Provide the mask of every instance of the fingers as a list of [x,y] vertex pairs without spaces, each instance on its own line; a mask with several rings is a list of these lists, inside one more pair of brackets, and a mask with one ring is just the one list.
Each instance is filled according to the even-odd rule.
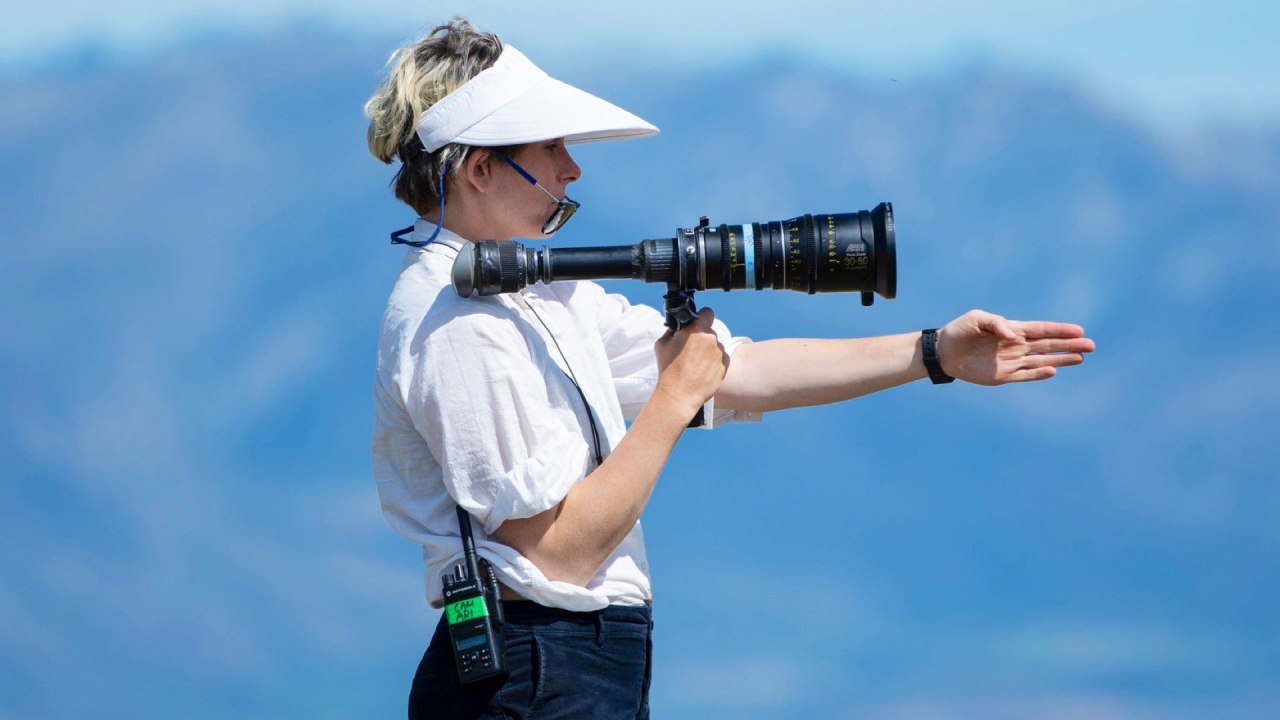
[[[1084,328],[1078,324],[1046,321],[1014,321],[980,310],[973,310],[949,324],[948,331],[954,324],[962,332],[966,330],[972,335],[973,330],[994,335],[1001,340],[999,368],[996,372],[993,384],[1046,380],[1055,376],[1058,368],[1078,365],[1084,362],[1085,354],[1093,352],[1096,348],[1094,341],[1086,337]],[[939,341],[941,345],[946,336],[940,336]]]
[[1026,340],[1033,340],[1049,338],[1083,338],[1085,331],[1082,326],[1070,323],[1066,323],[1046,321],[1026,321],[1016,323],[1020,328]]
[[[694,317],[692,321],[681,327],[679,331],[686,332],[691,332],[695,331],[704,332],[713,332],[713,324],[715,317],[714,310],[709,307],[702,307]],[[678,331],[668,326],[665,332],[658,342],[672,338]]]
[[708,329],[710,329],[715,318],[714,310],[710,307],[704,307],[699,310],[695,323]]
[[1020,365],[1020,369],[1035,369],[1047,367],[1061,367],[1078,365],[1084,363],[1084,355],[1077,353],[1062,353],[1058,354],[1030,355],[1024,358]]
[[1062,353],[1058,354],[1030,355],[1024,358],[1019,368],[1008,375],[1006,382],[1012,383],[1019,382],[1031,382],[1049,379],[1057,375],[1057,368],[1078,365],[1084,362],[1084,355],[1077,353]]
[[669,332],[654,344],[659,368],[659,382],[669,396],[690,404],[689,416],[716,392],[726,373],[729,363],[727,354],[713,331],[714,311],[703,307],[691,321],[674,333]]
[[1065,339],[1056,338],[1033,340],[1028,343],[1029,351],[1037,354],[1060,353],[1083,353],[1092,352],[1095,348],[1095,344],[1091,339],[1080,337]]
[[1046,367],[1029,368],[1016,371],[1010,375],[1008,382],[1028,382],[1044,380],[1054,377],[1056,374],[1056,369],[1051,366]]
[[1012,341],[1016,341],[1018,337],[1011,325],[1009,321],[1001,316],[982,311],[973,311],[978,326],[981,330],[992,333],[1005,340]]
[[702,307],[692,321],[686,325],[680,330],[694,332],[712,332],[715,315],[713,309],[709,307]]

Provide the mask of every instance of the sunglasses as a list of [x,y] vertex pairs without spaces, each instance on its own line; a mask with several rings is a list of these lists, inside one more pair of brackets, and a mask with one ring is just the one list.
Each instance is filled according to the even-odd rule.
[[557,204],[556,208],[543,226],[541,232],[545,235],[551,235],[563,227],[579,208],[581,204],[566,196],[562,199],[557,198],[545,188],[539,184],[535,178],[509,157],[501,158],[526,180],[543,192]]

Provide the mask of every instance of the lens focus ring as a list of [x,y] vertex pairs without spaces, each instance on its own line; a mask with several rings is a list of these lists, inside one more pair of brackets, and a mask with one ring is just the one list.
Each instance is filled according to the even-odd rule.
[[501,292],[512,292],[520,290],[523,286],[518,257],[521,247],[515,242],[500,242],[498,246],[499,250],[499,260],[501,284]]

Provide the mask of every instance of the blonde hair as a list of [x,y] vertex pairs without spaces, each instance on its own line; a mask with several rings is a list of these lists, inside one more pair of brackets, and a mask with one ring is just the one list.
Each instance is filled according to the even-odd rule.
[[[365,104],[364,112],[370,121],[367,134],[368,150],[380,161],[389,164],[398,159],[402,165],[392,181],[396,197],[424,215],[439,206],[438,188],[446,169],[458,170],[466,159],[471,146],[451,143],[433,152],[425,151],[416,133],[416,125],[427,109],[495,62],[504,48],[497,35],[477,32],[467,19],[459,16],[437,27],[416,43],[396,50],[389,59],[387,77]],[[507,148],[491,148],[498,157],[506,154]]]

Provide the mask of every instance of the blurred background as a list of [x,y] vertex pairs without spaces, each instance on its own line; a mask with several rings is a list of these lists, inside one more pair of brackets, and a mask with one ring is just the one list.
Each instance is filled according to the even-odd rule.
[[[630,244],[698,221],[741,223],[894,203],[898,222],[899,299],[862,309],[855,296],[742,293],[701,295],[739,335],[854,337],[937,326],[971,308],[1085,324],[1099,351],[1051,382],[994,389],[916,384],[841,405],[769,414],[762,423],[684,436],[644,516],[656,591],[656,718],[1280,718],[1280,382],[1276,378],[1280,297],[1280,6],[1262,2],[947,2],[738,4],[456,3],[201,0],[196,2],[19,0],[0,27],[0,718],[402,718],[410,679],[438,615],[424,603],[419,552],[383,522],[370,471],[371,384],[378,322],[402,251],[387,246],[387,233],[413,220],[387,189],[393,170],[367,155],[361,110],[392,50],[457,12],[519,47],[554,75],[619,103],[664,129],[657,139],[580,147],[582,209],[557,244]],[[618,281],[609,288],[656,306],[662,288]]]

